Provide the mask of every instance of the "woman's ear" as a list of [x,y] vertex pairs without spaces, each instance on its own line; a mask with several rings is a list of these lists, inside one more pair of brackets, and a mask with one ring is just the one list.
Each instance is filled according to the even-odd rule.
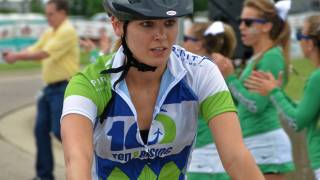
[[313,39],[310,39],[306,40],[306,46],[309,51],[312,51],[316,46],[314,43]]
[[270,32],[273,26],[273,24],[269,22],[268,22],[264,24],[263,23],[262,32]]
[[201,41],[196,41],[198,42],[194,42],[194,48],[196,51],[200,51],[203,47],[203,42]]
[[123,34],[123,22],[118,19],[114,16],[111,17],[111,21],[115,34],[119,37],[121,37]]

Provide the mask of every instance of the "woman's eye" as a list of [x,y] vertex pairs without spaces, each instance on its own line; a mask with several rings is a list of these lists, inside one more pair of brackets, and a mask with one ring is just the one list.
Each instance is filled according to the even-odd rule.
[[146,27],[152,27],[153,23],[149,21],[144,21],[140,23],[141,26]]
[[166,26],[174,26],[177,22],[177,20],[173,19],[169,20],[168,19],[165,23]]

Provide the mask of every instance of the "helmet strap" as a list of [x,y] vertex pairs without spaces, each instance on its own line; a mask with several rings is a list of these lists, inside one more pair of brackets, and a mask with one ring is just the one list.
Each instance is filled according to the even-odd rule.
[[121,37],[122,44],[123,48],[123,53],[126,55],[127,59],[127,64],[130,68],[131,66],[136,68],[140,71],[144,72],[149,71],[155,71],[157,67],[151,66],[148,65],[140,62],[133,56],[133,54],[129,48],[126,42],[127,30],[127,26],[128,28],[129,21],[125,21],[124,24],[123,28],[124,32],[124,36]]
[[119,82],[124,79],[130,68],[130,67],[134,67],[138,69],[138,71],[140,71],[145,72],[150,71],[154,72],[155,71],[157,67],[148,65],[140,62],[134,57],[126,42],[127,30],[127,26],[128,28],[129,21],[125,21],[124,24],[123,28],[124,34],[121,38],[121,42],[123,47],[123,52],[127,59],[126,59],[125,63],[121,66],[120,67],[103,70],[101,73],[102,74],[118,73],[122,71],[123,71],[119,79],[115,82],[114,87]]

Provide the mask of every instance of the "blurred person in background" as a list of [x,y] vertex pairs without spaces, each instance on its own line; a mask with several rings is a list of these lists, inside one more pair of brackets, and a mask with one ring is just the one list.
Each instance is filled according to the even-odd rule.
[[42,65],[42,78],[46,86],[42,89],[41,94],[38,98],[37,103],[37,111],[35,127],[34,131],[35,135],[37,152],[36,155],[36,176],[35,180],[53,180],[54,178],[53,173],[54,163],[50,133],[52,131],[56,138],[61,142],[60,127],[60,119],[62,112],[64,93],[69,80],[79,69],[79,50],[78,37],[74,28],[68,20],[68,3],[63,0],[50,0],[46,3],[45,10],[48,22],[51,27],[46,31],[34,45],[20,52],[6,52],[4,55],[4,60],[8,63],[14,63],[18,61],[41,61]]
[[311,16],[306,19],[303,26],[302,31],[298,31],[297,38],[300,42],[300,46],[305,57],[311,60],[311,61],[316,67],[306,82],[302,98],[298,103],[294,103],[285,93],[281,88],[282,80],[281,74],[279,74],[279,79],[276,80],[274,75],[270,73],[255,71],[246,82],[246,87],[253,92],[257,92],[264,96],[267,96],[275,107],[282,118],[296,131],[300,131],[306,128],[306,137],[308,157],[317,180],[320,180],[320,92],[320,18],[319,14],[314,16]]
[[100,28],[99,31],[99,36],[96,38],[84,38],[80,39],[80,45],[83,49],[85,51],[89,53],[90,62],[95,62],[98,57],[110,53],[111,45],[112,41],[111,38],[105,28]]
[[246,66],[239,78],[235,75],[234,67],[229,59],[219,54],[215,54],[213,58],[218,65],[227,82],[229,88],[238,104],[238,113],[245,143],[255,158],[256,161],[267,180],[281,180],[285,179],[285,174],[293,171],[294,167],[292,153],[292,148],[290,140],[287,134],[282,127],[276,109],[272,104],[267,97],[261,95],[250,91],[244,86],[244,82],[251,74],[255,70],[270,72],[275,76],[280,72],[284,72],[283,84],[281,88],[287,83],[289,58],[290,29],[286,17],[291,5],[291,0],[285,0],[279,1],[275,4],[268,0],[245,0],[244,5],[239,22],[240,24],[241,39],[245,45],[253,48],[253,55]]
[[[234,31],[231,26],[220,21],[214,22],[199,22],[194,23],[188,28],[184,37],[184,43],[183,45],[186,50],[201,56],[205,56],[211,58],[213,53],[220,53],[224,56],[231,58],[233,57],[236,46],[236,36]],[[217,149],[214,143],[214,137],[212,137],[210,129],[203,118],[201,116],[197,122],[198,125],[196,141],[187,175],[189,180],[226,180],[230,178],[225,171],[220,160]],[[207,74],[208,77],[215,74]]]

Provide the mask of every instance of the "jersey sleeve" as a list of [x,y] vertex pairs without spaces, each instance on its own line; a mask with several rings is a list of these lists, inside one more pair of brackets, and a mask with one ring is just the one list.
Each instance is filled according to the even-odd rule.
[[[226,80],[231,92],[232,92],[233,97],[237,100],[237,102],[243,105],[244,105],[249,112],[254,113],[259,113],[263,112],[269,103],[269,100],[267,96],[261,96],[260,94],[251,92],[243,85],[243,81],[238,79],[235,75],[230,75]],[[283,56],[279,54],[275,53],[266,53],[262,58],[256,66],[255,70],[267,72],[272,72],[273,76],[277,78],[279,73],[285,69],[284,60]]]
[[205,65],[208,71],[201,71],[201,73],[198,77],[199,87],[199,91],[200,111],[201,115],[207,123],[214,117],[222,113],[227,112],[235,112],[236,110],[234,105],[233,100],[226,84],[217,66],[213,63],[209,61]]
[[277,88],[273,90],[270,94],[270,98],[272,102],[275,106],[282,117],[282,118],[286,120],[294,130],[299,131],[307,126],[313,121],[318,118],[320,111],[320,88],[319,84],[320,80],[320,72],[316,75],[312,75],[307,82],[305,87],[303,96],[300,102],[296,106],[287,99],[283,91]]
[[108,75],[100,74],[101,71],[105,69],[104,64],[105,64],[104,57],[102,57],[97,60],[97,63],[88,66],[83,72],[79,73],[73,77],[69,83],[65,92],[64,104],[62,117],[68,114],[74,113],[82,115],[90,119],[94,123],[99,115],[102,113],[104,108],[111,97],[111,87]]

